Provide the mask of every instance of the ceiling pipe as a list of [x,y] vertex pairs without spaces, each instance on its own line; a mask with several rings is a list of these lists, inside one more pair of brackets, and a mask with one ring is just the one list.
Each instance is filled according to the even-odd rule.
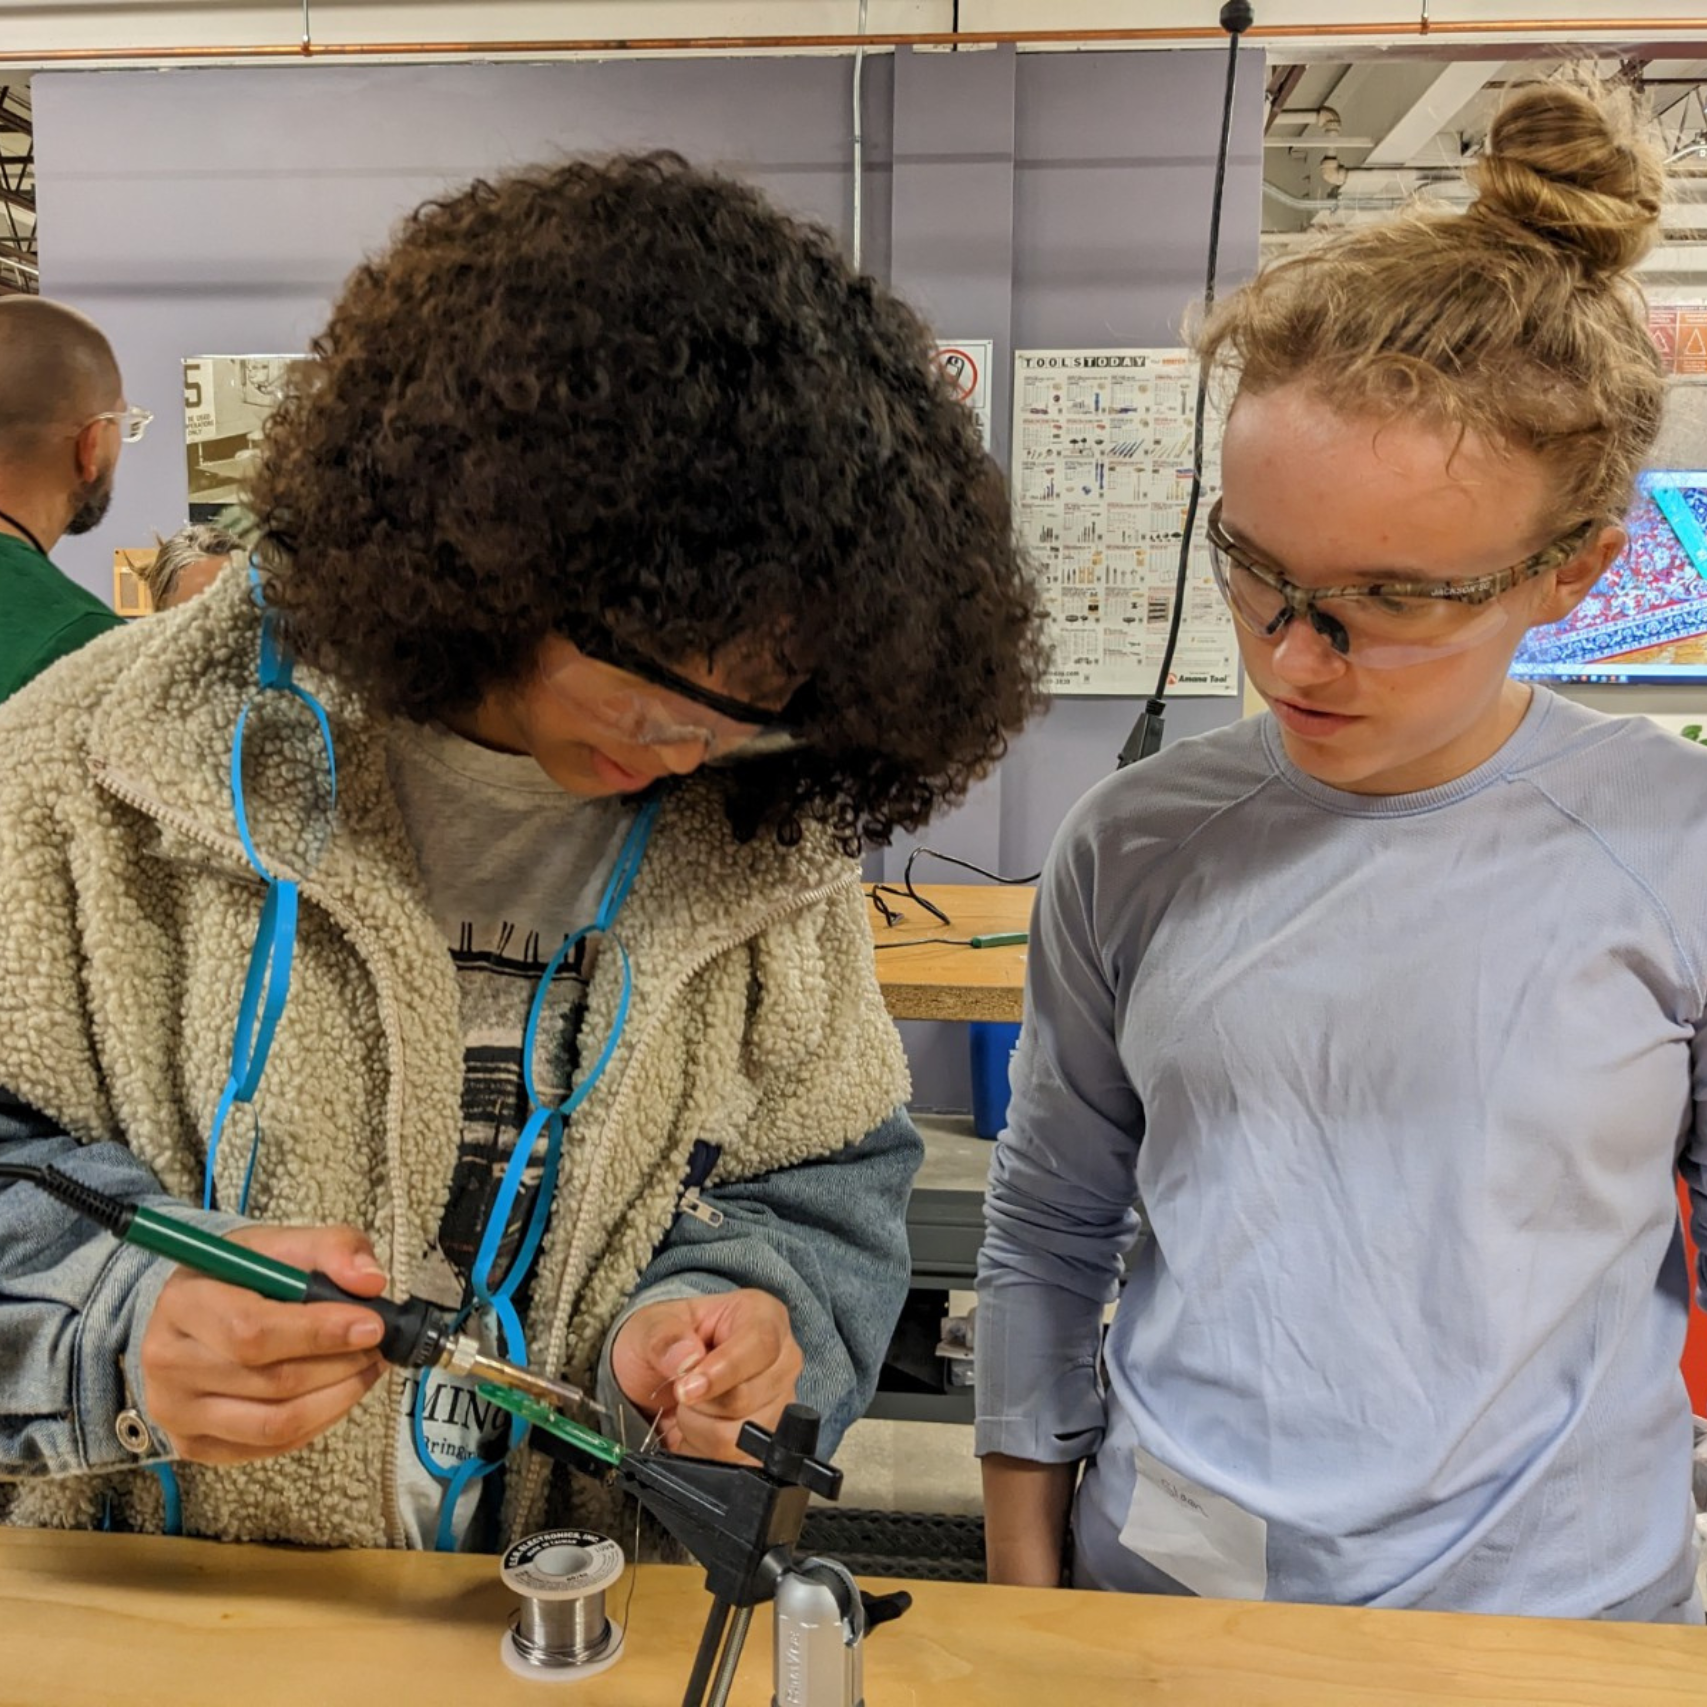
[[[1218,25],[1141,28],[859,34],[838,33],[746,36],[570,38],[497,41],[351,43],[304,40],[294,44],[264,44],[34,49],[3,61],[38,66],[57,63],[389,57],[448,57],[477,58],[581,54],[804,51],[882,47],[1085,46],[1145,45],[1159,47],[1225,39]],[[1324,46],[1343,40],[1382,37],[1436,40],[1451,37],[1564,37],[1577,42],[1590,35],[1611,35],[1625,42],[1698,37],[1707,40],[1707,16],[1688,19],[1616,17],[1611,18],[1430,20],[1254,25],[1245,35],[1251,41],[1309,40]]]
[[1288,208],[1301,212],[1348,211],[1363,208],[1392,208],[1400,206],[1412,198],[1405,194],[1327,198],[1315,198],[1298,196],[1265,179],[1261,188],[1265,196]]
[[1376,138],[1320,133],[1308,133],[1299,135],[1268,134],[1264,139],[1264,148],[1272,150],[1295,150],[1302,152],[1336,151],[1341,148],[1372,149],[1376,146]]

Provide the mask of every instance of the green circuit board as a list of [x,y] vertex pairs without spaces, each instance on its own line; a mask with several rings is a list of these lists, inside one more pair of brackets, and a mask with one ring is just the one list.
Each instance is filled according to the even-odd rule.
[[620,1465],[626,1453],[619,1445],[531,1396],[491,1383],[482,1382],[477,1386],[479,1395],[537,1427],[574,1446],[589,1456],[613,1467]]

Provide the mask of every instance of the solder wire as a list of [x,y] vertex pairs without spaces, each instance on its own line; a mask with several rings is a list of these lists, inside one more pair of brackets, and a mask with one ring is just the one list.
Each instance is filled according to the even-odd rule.
[[[632,1610],[637,1587],[642,1535],[643,1511],[637,1500],[634,1506],[634,1540],[630,1558],[629,1579],[623,1609],[617,1646],[613,1653],[619,1653],[627,1643],[632,1626]],[[625,1453],[636,1452],[643,1455],[653,1449],[659,1431],[657,1410],[639,1449],[630,1448],[627,1439],[627,1405],[620,1403],[615,1407],[618,1434]],[[671,1384],[672,1378],[667,1378],[655,1388],[648,1401],[649,1408]]]
[[603,1589],[575,1600],[545,1600],[522,1596],[513,1636],[516,1648],[528,1659],[545,1666],[568,1666],[583,1663],[595,1654],[610,1634],[610,1622],[606,1615]]

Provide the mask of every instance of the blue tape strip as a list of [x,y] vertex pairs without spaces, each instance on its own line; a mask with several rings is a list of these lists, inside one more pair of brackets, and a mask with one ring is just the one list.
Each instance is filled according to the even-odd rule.
[[259,1117],[251,1103],[252,1125],[251,1140],[238,1200],[237,1214],[247,1215],[252,1185],[258,1156],[261,1133]]
[[[229,768],[229,776],[236,829],[247,859],[258,874],[270,883],[275,876],[262,859],[254,842],[248,817],[243,779],[243,747],[249,716],[257,700],[253,697],[246,701],[240,710],[235,728]],[[308,709],[315,721],[320,736],[329,779],[330,811],[336,810],[338,788],[336,763],[328,714],[319,700],[305,689],[287,680],[271,684],[263,683],[260,692],[279,691],[287,693]],[[263,624],[263,650],[267,641],[268,625]]]
[[[231,1070],[218,1103],[210,1133],[204,1169],[203,1209],[214,1208],[217,1159],[222,1137],[234,1103],[250,1103],[258,1087],[287,1001],[299,912],[298,885],[278,879],[270,881],[246,977],[234,1033]],[[245,1177],[244,1202],[255,1159],[253,1147]]]
[[638,875],[650,837],[661,809],[661,801],[655,797],[642,806],[622,845],[595,916],[595,928],[608,932],[625,901]]
[[[233,1041],[230,1072],[215,1111],[204,1169],[203,1208],[214,1207],[217,1155],[233,1104],[252,1103],[267,1064],[277,1027],[287,1005],[299,914],[299,884],[275,876],[262,859],[251,830],[243,781],[244,742],[255,695],[240,708],[233,736],[229,772],[234,821],[246,859],[269,886],[246,975]],[[338,788],[336,761],[328,715],[318,699],[294,681],[294,664],[278,635],[275,615],[267,612],[257,556],[251,552],[249,567],[251,598],[263,610],[258,665],[259,693],[286,692],[310,711],[319,732],[329,780],[330,809],[335,812]],[[258,1155],[261,1128],[256,1120],[239,1200],[239,1213],[245,1213]]]
[[293,961],[299,911],[299,886],[290,880],[276,880],[269,885],[241,999],[233,1048],[233,1075],[237,1080],[236,1101],[249,1102],[256,1092],[286,1003]]
[[165,1505],[163,1533],[168,1536],[183,1536],[182,1502],[180,1486],[172,1466],[168,1464],[156,1464],[148,1467],[160,1482]]

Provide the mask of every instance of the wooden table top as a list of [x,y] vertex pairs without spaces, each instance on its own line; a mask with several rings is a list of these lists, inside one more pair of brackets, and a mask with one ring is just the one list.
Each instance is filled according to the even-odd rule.
[[921,942],[925,945],[884,947],[876,956],[877,972],[888,1010],[895,1019],[1019,1021],[1022,1017],[1026,945],[979,949],[943,944],[940,939],[964,939],[977,934],[1026,930],[1036,890],[1026,885],[919,885],[917,891],[947,912],[951,923],[943,927],[904,894],[884,893],[883,900],[902,916],[896,924],[887,926],[874,905],[867,903],[875,944]]
[[[614,1668],[556,1697],[504,1670],[497,1649],[514,1604],[489,1557],[251,1547],[144,1537],[0,1529],[0,1707],[440,1707],[543,1707],[678,1707],[708,1602],[698,1570],[643,1566],[625,1616],[626,1577],[609,1602],[630,1637]],[[1699,1707],[1707,1697],[1707,1635],[1699,1629],[1370,1611],[910,1582],[913,1610],[868,1637],[864,1665],[870,1707],[1034,1707],[1060,1699],[1085,1707],[1368,1707],[1380,1703],[1571,1707]],[[737,1678],[731,1707],[770,1707],[769,1609],[758,1611]]]

